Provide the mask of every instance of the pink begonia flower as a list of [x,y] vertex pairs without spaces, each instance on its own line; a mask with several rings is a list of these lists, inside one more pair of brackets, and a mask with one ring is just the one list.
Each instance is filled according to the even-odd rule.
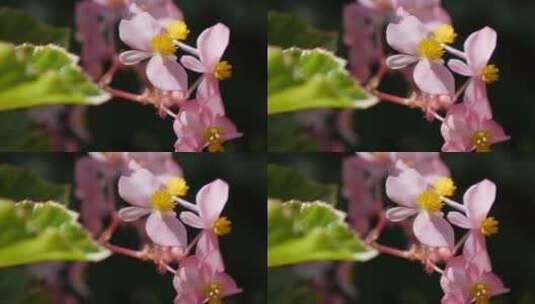
[[404,164],[414,169],[427,180],[430,184],[438,178],[450,176],[450,171],[444,162],[440,159],[440,153],[436,152],[391,152],[390,155],[392,164],[389,172],[395,172],[396,168],[395,164],[400,160],[402,160]]
[[214,257],[211,254],[204,259],[194,255],[186,258],[180,262],[180,266],[173,280],[173,285],[177,293],[174,304],[200,304],[204,303],[213,304],[217,304],[222,303],[222,298],[236,294],[241,292],[242,290],[238,288],[234,280],[229,275],[224,272],[218,271],[210,266],[213,264],[208,260]]
[[401,7],[406,11],[409,12],[417,18],[423,23],[430,29],[438,25],[445,24],[451,24],[451,19],[449,15],[444,8],[441,7],[441,0],[392,0],[394,11]]
[[105,14],[106,8],[99,4],[91,1],[81,1],[76,4],[75,14],[76,32],[75,39],[82,44],[81,57],[81,62],[86,72],[95,79],[101,76],[103,72],[103,63],[107,60],[111,58],[113,51],[113,47],[109,42],[105,40],[104,36],[100,29],[103,25],[102,16]]
[[477,255],[470,259],[462,255],[450,259],[444,272],[440,280],[440,283],[444,293],[441,304],[467,304],[472,303],[481,304],[485,304],[489,303],[489,299],[494,296],[509,292],[509,289],[505,288],[500,278],[491,271],[481,266],[482,255]]
[[497,143],[509,140],[511,138],[505,134],[503,129],[495,120],[481,118],[478,113],[467,107],[465,103],[462,103],[452,106],[446,116],[441,128],[441,133],[445,141],[441,151],[448,152],[467,152],[471,151],[484,152],[490,151],[491,145]]
[[201,235],[196,248],[196,253],[200,258],[204,258],[211,254],[212,256],[211,262],[214,269],[218,271],[224,271],[224,265],[219,249],[219,242],[218,237],[225,235],[231,232],[231,221],[226,217],[220,215],[228,199],[229,189],[228,184],[222,180],[218,179],[202,187],[196,195],[196,204],[199,211],[199,215],[189,211],[181,212],[180,219],[186,224],[195,228],[202,229]]
[[403,9],[399,9],[398,13],[402,19],[397,23],[390,23],[387,28],[387,41],[390,46],[402,54],[394,55],[387,58],[386,63],[389,68],[394,69],[400,69],[415,63],[417,63],[414,69],[413,78],[419,89],[428,94],[441,95],[453,95],[455,90],[455,82],[452,74],[444,65],[444,61],[441,59],[444,53],[443,47],[434,37],[432,32],[419,20],[415,17],[406,13]]
[[[228,46],[230,37],[230,30],[226,25],[219,23],[201,32],[197,40],[197,50],[199,54],[199,59],[189,55],[181,56],[181,63],[187,68],[193,71],[204,74],[198,89],[198,97],[203,98],[208,98],[214,95],[220,95],[219,90],[219,80],[223,80],[231,77],[232,73],[232,66],[226,61],[221,60]],[[225,112],[222,102],[211,106],[211,111],[216,115],[224,116]]]
[[468,258],[472,258],[481,253],[482,258],[489,270],[491,266],[486,247],[485,237],[490,236],[498,232],[498,226],[499,222],[493,217],[487,217],[488,213],[494,202],[496,194],[496,185],[492,182],[488,180],[484,180],[479,183],[472,186],[465,192],[463,200],[466,208],[466,216],[459,212],[449,212],[447,216],[448,220],[453,224],[462,228],[469,230],[467,239],[464,244],[463,254]]
[[484,119],[492,119],[492,111],[489,103],[486,89],[486,85],[494,82],[499,79],[499,69],[493,64],[488,63],[496,47],[497,41],[497,35],[495,31],[489,27],[485,27],[469,36],[465,42],[464,47],[467,63],[457,59],[453,59],[448,62],[448,65],[452,71],[471,78],[465,92],[467,104],[468,107],[472,108]]
[[148,235],[154,243],[163,246],[187,247],[187,234],[186,229],[182,223],[178,220],[174,211],[175,203],[172,195],[165,186],[147,169],[142,168],[135,171],[129,176],[120,176],[118,188],[120,197],[134,206],[123,208],[119,210],[119,216],[122,220],[127,222],[134,221],[150,213],[145,227]]
[[131,4],[129,7],[129,13],[134,15],[139,14],[143,12],[147,12],[152,16],[164,27],[170,23],[179,20],[184,20],[184,16],[182,12],[175,4],[172,0],[130,0]]
[[187,91],[188,87],[188,81],[186,72],[182,66],[176,62],[176,47],[173,40],[162,26],[147,12],[136,14],[131,20],[121,20],[119,27],[119,33],[120,39],[134,50],[122,52],[119,57],[121,63],[127,65],[134,65],[146,59],[151,58],[147,64],[146,73],[149,80],[154,86],[162,90],[175,91]]
[[183,172],[179,165],[174,161],[172,153],[168,152],[127,152],[124,157],[129,169],[134,169],[144,168],[150,171],[154,175],[164,184],[173,178],[179,178],[183,176]]
[[430,184],[415,170],[405,166],[401,161],[396,165],[400,168],[398,176],[389,176],[386,181],[386,192],[388,197],[393,201],[401,206],[388,209],[386,212],[386,218],[394,222],[402,221],[416,214],[413,226],[413,231],[417,239],[422,243],[428,246],[435,247],[444,247],[453,248],[454,244],[454,234],[453,229],[449,223],[443,218],[443,213],[440,211],[443,205],[442,199],[435,186]]
[[191,100],[184,104],[176,118],[174,124],[174,130],[177,136],[177,140],[175,144],[175,150],[178,152],[199,152],[206,148],[211,152],[222,151],[224,142],[233,139],[243,136],[237,132],[235,125],[229,119],[224,116],[215,115],[211,113],[210,109],[202,107],[198,101]]

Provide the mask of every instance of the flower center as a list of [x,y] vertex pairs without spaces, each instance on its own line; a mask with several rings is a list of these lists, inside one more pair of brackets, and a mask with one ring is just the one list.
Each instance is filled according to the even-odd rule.
[[216,64],[215,68],[214,75],[217,79],[222,80],[229,78],[232,76],[232,65],[231,65],[226,61],[220,61],[220,62]]
[[222,128],[217,126],[211,126],[206,130],[205,135],[205,139],[208,143],[208,151],[211,152],[222,152],[223,150],[223,145],[222,147],[223,139],[223,134],[224,132]]
[[170,38],[176,40],[186,40],[190,32],[188,28],[186,23],[180,20],[176,20],[168,24],[166,27],[167,32]]
[[218,282],[209,282],[205,287],[204,292],[205,296],[208,301],[208,304],[221,304],[222,302],[221,300],[222,296],[223,284],[222,284]]
[[216,235],[221,236],[228,234],[231,232],[231,221],[226,218],[228,217],[219,217],[218,219],[214,221],[213,227],[213,231]]
[[175,196],[184,196],[188,193],[189,187],[185,179],[181,177],[173,177],[168,180],[165,183],[166,188],[168,193]]
[[174,209],[175,205],[172,196],[169,192],[160,190],[156,191],[150,196],[149,201],[152,207],[160,211],[170,211]]
[[454,29],[450,24],[440,24],[432,29],[432,32],[434,37],[437,42],[441,43],[450,44],[454,43],[457,36],[457,34]]
[[487,130],[479,130],[475,132],[474,132],[472,136],[471,141],[472,145],[476,148],[476,152],[488,152],[490,151],[491,143],[491,132]]
[[417,202],[419,206],[423,209],[431,212],[435,212],[440,211],[443,205],[443,203],[440,197],[435,191],[431,190],[427,190],[423,192],[417,197]]
[[167,34],[160,34],[153,37],[150,42],[150,48],[156,53],[163,55],[171,55],[175,53],[176,52],[176,48],[171,37]]
[[499,80],[499,68],[495,67],[497,66],[493,64],[488,64],[482,69],[481,76],[482,79],[485,83],[490,84],[495,82]]
[[427,38],[422,40],[418,43],[417,50],[420,56],[432,60],[440,59],[444,55],[444,51],[442,47],[438,41],[436,39],[432,38]]
[[456,187],[452,179],[448,177],[440,177],[432,182],[433,187],[436,193],[440,196],[451,196],[455,193]]
[[486,236],[490,236],[494,234],[498,233],[498,229],[499,221],[498,221],[493,217],[488,217],[481,221],[480,228],[481,233]]
[[477,282],[472,285],[472,286],[470,290],[470,295],[475,299],[475,303],[478,304],[487,304],[489,303],[490,295],[490,287],[487,283],[483,282]]

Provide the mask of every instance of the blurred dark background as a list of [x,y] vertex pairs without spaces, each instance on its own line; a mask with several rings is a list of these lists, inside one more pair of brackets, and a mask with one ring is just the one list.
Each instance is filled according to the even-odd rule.
[[[191,35],[187,42],[195,46],[197,36],[206,28],[222,21],[231,28],[231,42],[224,57],[233,65],[233,77],[222,82],[221,87],[227,114],[235,123],[244,136],[225,145],[227,151],[265,151],[266,84],[266,53],[265,49],[266,33],[266,1],[235,0],[231,2],[211,0],[178,0],[174,2],[182,9],[191,31]],[[172,120],[168,118],[163,120],[158,117],[155,109],[130,102],[114,99],[104,105],[90,108],[86,122],[95,140],[81,147],[83,151],[171,151],[176,138],[172,128]],[[79,46],[74,40],[74,11],[77,1],[69,0],[0,0],[0,6],[22,9],[43,22],[53,25],[71,28],[71,51],[79,55]],[[113,83],[115,87],[134,92],[137,88],[135,76],[120,72],[116,77],[119,81]]]
[[[229,200],[223,212],[232,222],[232,232],[221,239],[221,248],[227,271],[243,290],[241,294],[225,299],[223,303],[236,304],[259,304],[266,303],[265,293],[266,281],[266,252],[265,169],[265,160],[263,155],[228,153],[222,154],[175,154],[175,158],[183,170],[191,189],[187,199],[194,202],[196,193],[201,187],[217,178],[225,180],[230,186],[230,195]],[[128,257],[114,255],[103,262],[89,265],[86,280],[92,295],[88,300],[79,303],[110,304],[114,303],[151,304],[171,304],[176,294],[172,285],[172,278],[170,274],[160,275],[153,264],[141,262]],[[73,162],[84,154],[58,153],[29,153],[19,154],[0,153],[0,164],[6,163],[29,168],[49,181],[73,185]],[[137,231],[125,228],[120,230],[113,236],[112,243],[137,249]],[[2,290],[6,285],[6,279],[13,284],[18,278],[13,276],[6,278],[8,269],[0,269],[0,304],[24,304],[2,302],[7,293],[14,290]],[[70,208],[78,210],[78,201],[72,197]],[[194,234],[194,230],[188,228],[190,239]],[[126,206],[122,201],[118,199],[119,205]],[[44,303],[35,301],[25,304]]]
[[[535,53],[535,0],[472,0],[468,1],[450,0],[442,0],[443,7],[450,13],[455,29],[459,35],[455,46],[461,48],[464,41],[471,33],[486,26],[494,28],[498,34],[498,44],[492,60],[500,69],[500,80],[489,87],[489,95],[495,118],[512,138],[509,142],[494,146],[495,150],[524,151],[535,151],[535,143],[533,135],[535,131],[535,124],[532,118],[535,114],[535,90],[531,84],[534,78],[532,74],[535,67],[535,61],[531,60],[531,54]],[[443,143],[439,129],[441,125],[437,122],[430,124],[424,119],[421,111],[387,103],[383,103],[364,111],[354,111],[354,127],[360,139],[359,145],[348,150],[379,151],[439,151]],[[290,12],[299,16],[322,30],[342,31],[342,9],[344,5],[355,2],[352,0],[332,0],[328,1],[310,0],[270,0],[268,10],[277,10]],[[387,77],[380,87],[383,91],[396,93],[403,97],[407,94],[404,90],[404,82],[397,77]],[[340,43],[338,55],[346,57],[346,48]],[[460,78],[456,78],[458,87],[462,83]]]
[[[490,213],[500,221],[499,233],[487,239],[487,243],[494,270],[511,290],[509,294],[493,299],[490,303],[530,304],[535,302],[535,227],[532,222],[535,211],[535,194],[533,190],[533,172],[535,172],[535,156],[498,152],[490,154],[442,154],[442,159],[450,169],[458,190],[454,198],[458,201],[462,201],[462,194],[472,185],[486,178],[491,180],[497,184],[497,197]],[[442,295],[438,274],[428,275],[423,272],[421,265],[387,255],[381,255],[368,263],[354,264],[353,277],[360,296],[356,299],[347,299],[347,303],[391,303],[411,304],[439,303]],[[308,177],[320,182],[341,184],[341,166],[343,158],[353,156],[349,154],[324,153],[307,155],[289,154],[285,155],[277,154],[270,155],[269,162],[290,166]],[[378,242],[404,248],[404,238],[399,229],[386,229]],[[275,268],[270,270],[268,275],[270,287],[276,284],[272,279],[282,280],[289,277],[285,269]],[[273,301],[271,299],[291,299],[290,293],[283,296],[273,293],[273,288],[269,288],[270,304],[292,303],[281,300]],[[307,295],[306,288],[301,285],[301,289],[294,286],[293,291],[300,290],[303,296]],[[346,201],[339,197],[338,208],[345,209]],[[456,238],[460,238],[460,231],[456,231]],[[310,297],[307,303],[316,303]],[[336,283],[332,281],[334,291]]]

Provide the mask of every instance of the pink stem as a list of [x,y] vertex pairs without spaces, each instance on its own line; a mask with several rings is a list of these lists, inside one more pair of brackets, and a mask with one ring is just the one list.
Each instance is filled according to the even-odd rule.
[[132,101],[143,103],[144,97],[145,96],[134,94],[117,89],[111,88],[113,87],[106,86],[104,89],[113,95],[117,97]]
[[124,247],[118,246],[108,243],[104,245],[114,253],[123,255],[131,257],[142,260],[146,260],[145,252],[132,250]]
[[372,94],[384,101],[388,101],[397,104],[407,106],[411,105],[409,99],[404,98],[375,90],[376,91],[372,91]]
[[381,253],[387,254],[403,258],[405,259],[409,259],[410,255],[409,251],[400,250],[396,248],[391,247],[375,243],[373,243],[370,245]]

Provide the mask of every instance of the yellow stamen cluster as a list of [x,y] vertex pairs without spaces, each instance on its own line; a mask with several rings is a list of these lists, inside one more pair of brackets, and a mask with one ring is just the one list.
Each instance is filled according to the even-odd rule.
[[455,193],[456,187],[452,179],[448,177],[440,177],[432,182],[432,185],[436,193],[440,196],[451,196]]
[[218,219],[214,221],[213,227],[213,231],[216,235],[221,236],[228,234],[231,232],[231,221],[226,217],[219,217]]
[[176,48],[171,37],[167,34],[160,34],[153,37],[150,42],[150,48],[156,53],[163,55],[171,55],[175,53],[176,52]]
[[184,196],[188,193],[189,187],[185,179],[181,177],[174,177],[169,179],[164,183],[168,192],[172,195],[177,196]]
[[153,208],[164,212],[173,210],[175,206],[172,196],[169,192],[161,190],[157,190],[159,191],[156,191],[150,196],[149,201],[150,203]]
[[417,200],[417,204],[423,209],[431,212],[435,212],[440,211],[444,203],[442,201],[439,195],[433,190],[427,190],[419,194],[416,200]]
[[208,300],[208,304],[221,304],[222,302],[221,297],[222,299],[222,294],[224,286],[221,283],[217,282],[210,282],[205,286],[204,290],[204,294],[207,300]]
[[170,23],[166,26],[166,30],[170,38],[176,40],[187,40],[189,33],[190,35],[190,31],[186,23],[180,20],[177,20]]
[[481,78],[485,83],[490,84],[495,82],[499,80],[499,68],[497,68],[495,64],[490,64],[485,66],[482,70],[481,74]]
[[440,44],[436,39],[432,38],[427,38],[422,40],[418,43],[417,50],[420,56],[424,57],[430,60],[434,60],[442,58],[445,52]]
[[212,126],[206,129],[205,134],[204,133],[205,139],[208,143],[208,151],[211,152],[222,152],[223,150],[223,144],[222,146],[224,132],[222,128],[217,126]]
[[478,283],[474,283],[470,290],[470,294],[474,299],[476,304],[488,304],[491,294],[490,285],[484,282],[476,282]]
[[490,236],[494,234],[498,233],[499,228],[498,230],[499,221],[498,221],[493,217],[488,217],[481,221],[480,228],[481,233],[486,236]]
[[230,78],[232,75],[232,65],[229,64],[228,61],[221,61],[215,65],[214,75],[217,79],[222,80]]
[[488,130],[483,130],[485,129],[481,130],[478,130],[472,134],[471,140],[471,144],[475,147],[476,152],[490,152],[491,143],[491,139],[492,133]]
[[458,36],[453,27],[449,24],[440,24],[432,29],[432,32],[434,37],[437,42],[446,44],[450,44],[454,43],[457,36]]

